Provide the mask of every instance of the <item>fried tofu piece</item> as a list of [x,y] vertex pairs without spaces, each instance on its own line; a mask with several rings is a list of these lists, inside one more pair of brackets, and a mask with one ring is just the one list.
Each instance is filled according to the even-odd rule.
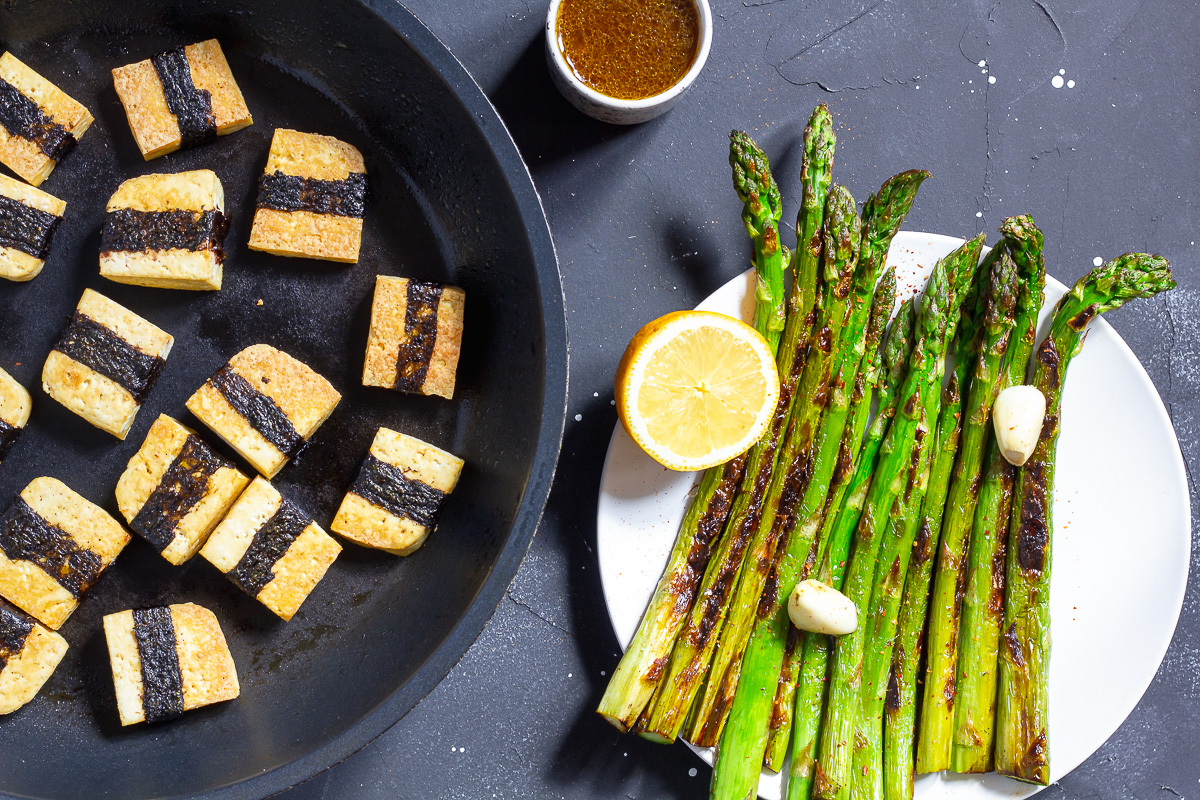
[[453,397],[463,329],[465,292],[457,287],[380,275],[376,280],[363,376],[363,385],[395,389],[401,392],[440,396],[449,399]]
[[274,133],[264,174],[260,180],[259,193],[248,248],[283,256],[302,257],[356,264],[359,255],[366,187],[366,172],[362,155],[355,147],[332,137],[278,128]]
[[103,622],[113,676],[121,726],[172,719],[192,709],[237,698],[241,692],[233,659],[215,614],[202,606],[186,603],[156,608],[127,610],[105,616]]
[[0,716],[12,713],[31,701],[53,673],[69,648],[65,639],[0,599]]
[[312,518],[286,499],[264,478],[258,476],[235,504],[202,549],[201,555],[219,569],[232,582],[284,620],[290,620],[343,549]]
[[84,291],[73,318],[48,356],[42,371],[42,389],[54,399],[95,426],[123,440],[133,423],[144,399],[153,387],[173,344],[172,336],[106,297],[89,289]]
[[[144,159],[148,160],[231,133],[251,125],[253,120],[218,41],[212,39],[161,53],[151,58],[111,70],[116,91],[124,107],[131,130]],[[178,94],[166,95],[161,71],[174,78],[168,82],[179,89]]]
[[91,125],[94,119],[85,107],[8,52],[0,57],[0,161],[32,185],[39,186]]
[[387,428],[380,428],[355,482],[346,495],[331,525],[334,532],[359,544],[399,555],[409,555],[421,546],[434,528],[446,496],[455,488],[464,465],[463,460],[426,442]]
[[40,273],[48,256],[54,234],[66,208],[65,202],[45,192],[6,176],[0,175],[0,278],[19,282],[31,280]]
[[54,478],[40,477],[30,482],[0,518],[0,595],[56,631],[76,608],[81,598],[115,559],[131,538],[119,523],[103,510]]
[[225,236],[228,228],[222,185],[216,173],[207,169],[179,173],[144,175],[125,181],[110,198],[101,239],[100,274],[115,282],[149,287],[191,290],[219,290],[222,284]]
[[0,464],[5,457],[28,422],[32,407],[32,398],[28,391],[4,370],[0,367]]
[[265,344],[258,344],[246,348],[235,356],[187,400],[187,408],[266,477],[271,478],[300,450],[340,402],[341,396],[328,381],[306,365],[284,352]]
[[249,479],[232,464],[219,456],[192,431],[168,416],[161,414],[151,427],[140,449],[129,461],[127,468],[120,478],[115,491],[118,507],[133,530],[155,547],[168,562],[178,566],[196,554],[233,503],[249,483]]

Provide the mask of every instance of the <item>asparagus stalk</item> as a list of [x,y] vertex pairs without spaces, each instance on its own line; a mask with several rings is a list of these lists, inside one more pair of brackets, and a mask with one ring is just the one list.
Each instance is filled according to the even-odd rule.
[[[998,652],[1004,603],[1004,571],[1007,530],[1016,470],[1001,454],[993,432],[989,434],[987,469],[980,489],[972,533],[960,635],[955,712],[955,730],[950,769],[957,772],[986,772],[992,770]],[[1017,266],[1020,283],[1013,334],[1006,358],[1007,363],[1001,388],[1023,383],[1036,340],[1037,319],[1043,302],[1045,269],[1042,253],[1042,234],[1028,216],[1007,218],[1001,228],[1005,245]]]
[[[835,527],[834,521],[842,516],[833,512],[840,507],[854,481],[859,480],[864,498],[869,476],[874,470],[879,447],[895,410],[898,390],[910,355],[915,321],[914,303],[911,297],[903,303],[889,332],[882,352],[883,372],[873,379],[879,382],[878,411],[864,437],[862,431],[871,406],[869,387],[853,413],[856,423],[847,429],[839,462],[838,488],[834,490],[829,501],[829,512],[822,530],[823,550],[816,573],[817,579],[835,588],[841,588],[853,527],[857,524],[858,514],[853,512],[854,524]],[[826,677],[831,637],[806,632],[795,706],[790,769],[787,797],[808,799],[811,795],[815,752],[826,693]],[[881,282],[881,288],[890,276],[894,288],[894,272],[889,272]]]
[[[949,767],[953,731],[959,627],[966,580],[967,553],[984,462],[984,444],[990,431],[990,411],[999,387],[999,373],[1011,331],[1015,287],[1014,283],[1009,292],[1012,301],[1005,316],[1002,339],[994,339],[996,349],[971,354],[978,362],[968,390],[959,453],[955,465],[944,514],[929,611],[926,671],[917,749],[916,768],[918,772],[940,771]],[[997,265],[1012,262],[1003,248],[996,248],[999,258]],[[985,327],[992,336],[991,321]],[[1008,272],[1015,279],[1015,266]]]
[[[928,448],[923,448],[919,454],[927,462],[913,468],[908,490],[896,505],[898,519],[892,524],[881,548],[869,622],[868,642],[864,664],[854,762],[855,797],[869,798],[882,796],[883,717],[889,671],[891,667],[903,587],[918,527],[920,504],[928,477]],[[977,349],[967,408],[970,415],[964,426],[977,418],[988,419],[997,381],[1012,327],[1017,285],[1016,267],[1006,254],[1001,254],[985,277],[989,284],[983,314],[974,317],[962,311],[963,327],[980,327],[980,332],[970,337],[980,339],[980,346],[969,348],[973,356]],[[931,420],[936,416],[941,393],[933,390],[927,400],[926,415]]]
[[[742,477],[747,459],[744,455],[706,471],[690,503],[664,573],[631,642],[613,674],[596,711],[621,731],[628,731],[640,717],[656,689],[677,636],[695,600],[699,583],[715,542],[729,514],[731,502]],[[754,260],[760,287],[783,286],[785,268],[784,255],[779,245],[778,228],[782,213],[779,190],[772,176],[766,156],[745,134],[732,133],[730,156],[734,186],[743,204],[743,222],[754,246]],[[766,336],[774,320],[785,310],[782,288],[765,303],[767,295],[757,292],[755,328]],[[797,282],[801,294],[810,291]]]
[[781,531],[779,511],[785,512],[796,490],[795,482],[800,476],[787,466],[803,459],[812,442],[821,405],[812,399],[826,395],[842,329],[846,319],[852,281],[859,256],[861,225],[853,198],[845,188],[835,184],[830,191],[825,213],[823,274],[824,282],[818,307],[817,330],[795,401],[787,432],[757,526],[746,554],[718,649],[713,654],[709,683],[697,704],[688,735],[693,742],[703,741],[706,723],[723,721],[724,713],[712,714],[713,706],[721,695],[728,697],[733,693],[723,691],[723,684],[735,685],[742,654],[754,621],[758,600],[766,585]]
[[[763,513],[771,476],[803,372],[813,319],[820,246],[819,235],[814,246],[803,241],[796,254],[796,274],[777,362],[782,380],[780,396],[772,423],[762,440],[750,450],[741,487],[735,499],[719,546],[706,567],[699,596],[672,651],[650,707],[637,724],[639,734],[656,742],[672,742],[679,734],[705,673],[723,625],[746,552]],[[804,197],[797,225],[799,236],[811,225],[821,228],[829,186],[835,140],[827,108],[818,106],[805,130]],[[731,133],[731,162],[734,166],[735,185],[739,175],[761,174],[764,170],[739,170],[739,165],[765,163],[765,158],[745,133]],[[754,192],[738,190],[745,197],[752,197]]]
[[1049,596],[1053,541],[1051,493],[1054,480],[1056,446],[1060,427],[1062,390],[1070,360],[1081,350],[1087,326],[1093,317],[1119,307],[1131,299],[1149,297],[1176,286],[1167,260],[1157,255],[1136,253],[1119,256],[1078,281],[1058,303],[1048,335],[1036,351],[1032,380],[1047,398],[1047,410],[1041,435],[1032,457],[1020,471],[1015,490],[1009,540],[1003,643],[1000,653],[995,762],[997,772],[1040,785],[1049,784],[1048,679],[1050,636]]
[[959,369],[954,369],[943,392],[927,489],[922,504],[918,527],[906,576],[884,718],[883,789],[887,800],[911,800],[913,792],[914,743],[917,675],[922,652],[927,605],[935,552],[940,538],[941,519],[962,427]]
[[[760,764],[766,747],[764,737],[781,666],[787,620],[778,599],[791,592],[808,557],[815,529],[792,531],[798,514],[791,509],[806,481],[809,485],[800,504],[800,514],[823,505],[848,412],[850,392],[845,388],[853,386],[864,353],[870,307],[868,301],[886,259],[887,250],[928,172],[911,170],[888,179],[865,206],[862,249],[851,295],[850,311],[836,351],[837,372],[830,391],[822,397],[814,395],[809,400],[814,408],[825,407],[812,446],[811,466],[803,443],[813,434],[800,423],[789,429],[789,455],[782,486],[788,488],[775,523],[779,544],[771,574],[760,596],[749,600],[758,604],[753,635],[763,639],[757,656],[746,654],[736,687],[727,679],[725,691],[735,694],[730,713],[736,708],[741,682],[748,673],[752,680],[744,695],[755,700],[743,700],[743,718],[731,742],[740,764],[743,754],[753,754]],[[732,786],[753,785],[757,768],[734,767]],[[720,717],[711,717],[704,725],[719,733],[724,723]],[[819,486],[819,496],[812,493]]]
[[[923,406],[922,398],[930,391],[939,393],[947,329],[956,323],[959,305],[978,263],[983,235],[965,243],[935,265],[918,319],[916,342],[900,396],[902,402],[882,445],[880,462],[868,488],[863,514],[856,531],[854,550],[842,589],[857,606],[860,620],[866,619],[883,524],[900,489],[904,470],[910,461]],[[864,624],[854,632],[839,638],[835,644],[829,693],[816,760],[815,795],[823,800],[834,800],[849,783],[852,752],[852,733],[857,713],[863,653],[866,635]]]
[[[887,353],[878,346],[895,303],[896,281],[894,268],[888,268],[880,280],[874,297],[866,344],[866,354],[851,395],[849,417],[842,436],[821,529],[814,541],[821,543],[811,553],[812,565],[805,563],[805,574],[820,572],[830,545],[824,536],[832,525],[833,512],[840,504],[863,444],[871,407],[871,390],[883,380],[884,358],[888,359],[889,368],[893,362],[902,362],[907,355],[907,346],[911,341],[913,306],[911,299],[902,304],[892,336],[887,343]],[[797,708],[796,702],[805,652],[806,632],[790,631],[769,724],[765,767],[773,771],[781,770],[788,750]],[[883,387],[879,402],[881,410],[887,405],[903,372],[900,368],[893,384],[890,368]]]

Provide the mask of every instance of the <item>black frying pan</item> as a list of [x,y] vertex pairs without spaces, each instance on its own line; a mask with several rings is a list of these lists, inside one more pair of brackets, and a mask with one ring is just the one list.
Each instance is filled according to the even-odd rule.
[[[482,629],[519,565],[547,496],[561,437],[566,395],[566,335],[561,289],[549,233],[529,175],[496,113],[459,63],[408,11],[390,0],[247,0],[234,4],[204,0],[103,0],[88,3],[13,0],[0,7],[0,43],[89,107],[97,122],[42,187],[69,202],[45,271],[29,285],[0,282],[0,363],[34,392],[34,418],[0,470],[0,506],[38,474],[56,476],[118,517],[112,492],[119,474],[160,411],[202,430],[183,402],[226,359],[251,342],[270,342],[308,363],[342,390],[345,400],[303,453],[273,483],[327,526],[377,427],[386,423],[464,456],[467,467],[434,535],[415,555],[403,559],[349,545],[296,617],[285,625],[198,557],[176,569],[136,537],[62,630],[72,649],[36,700],[0,722],[0,794],[35,798],[260,797],[287,788],[351,754],[402,717],[444,676]],[[231,217],[224,289],[216,295],[120,286],[98,277],[98,239],[106,199],[121,181],[136,174],[213,168],[223,181]],[[101,624],[102,615],[129,607],[194,601],[217,612],[242,678],[242,697],[157,726],[119,727]],[[360,147],[367,161],[369,192],[361,259],[355,267],[275,257],[245,249],[257,183],[276,126],[335,135]],[[85,286],[99,290],[175,335],[175,349],[126,442],[119,442],[57,405],[39,389],[41,364]],[[112,87],[111,68],[213,36],[220,38],[256,124],[207,146],[143,162]],[[377,272],[454,283],[467,290],[465,334],[455,401],[409,396],[360,386],[373,279]]]

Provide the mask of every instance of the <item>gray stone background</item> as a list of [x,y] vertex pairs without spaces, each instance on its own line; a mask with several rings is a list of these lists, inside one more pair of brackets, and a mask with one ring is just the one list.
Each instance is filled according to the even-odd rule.
[[[747,266],[747,248],[728,174],[726,133],[733,127],[748,129],[768,151],[786,199],[785,220],[796,213],[801,128],[816,102],[829,103],[839,135],[835,176],[861,200],[891,173],[914,166],[932,170],[905,227],[964,236],[994,230],[1006,215],[1027,211],[1044,227],[1048,272],[1067,283],[1091,268],[1093,257],[1143,249],[1170,257],[1180,286],[1164,297],[1133,304],[1109,317],[1143,362],[1172,415],[1190,472],[1200,453],[1200,278],[1197,274],[1200,77],[1200,18],[1189,0],[965,0],[712,0],[715,28],[711,59],[693,91],[666,117],[628,130],[593,122],[571,109],[551,85],[542,56],[546,0],[407,0],[409,6],[459,57],[496,105],[525,157],[543,199],[560,258],[571,341],[571,399],[555,489],[524,565],[484,633],[443,683],[396,727],[348,761],[283,795],[289,800],[325,798],[630,798],[705,798],[710,770],[681,745],[666,748],[617,734],[591,712],[620,653],[604,608],[595,559],[595,502],[604,452],[615,421],[610,380],[624,345],[641,324],[671,310],[690,307]],[[1085,764],[1041,796],[1049,798],[1200,798],[1200,598],[1193,580],[1172,647],[1144,699],[1116,734]],[[1120,646],[1120,630],[1095,650]]]

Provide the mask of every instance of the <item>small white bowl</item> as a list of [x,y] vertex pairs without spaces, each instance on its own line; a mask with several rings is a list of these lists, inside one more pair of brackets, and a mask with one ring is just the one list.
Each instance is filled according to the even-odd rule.
[[708,0],[693,0],[699,16],[700,44],[694,62],[688,71],[680,80],[665,91],[647,98],[632,100],[614,98],[600,93],[581,82],[567,62],[558,45],[557,21],[561,0],[551,0],[546,21],[546,56],[551,75],[558,89],[571,104],[584,113],[600,121],[617,124],[636,124],[655,118],[670,109],[691,86],[702,70],[709,54],[712,38],[712,16]]

